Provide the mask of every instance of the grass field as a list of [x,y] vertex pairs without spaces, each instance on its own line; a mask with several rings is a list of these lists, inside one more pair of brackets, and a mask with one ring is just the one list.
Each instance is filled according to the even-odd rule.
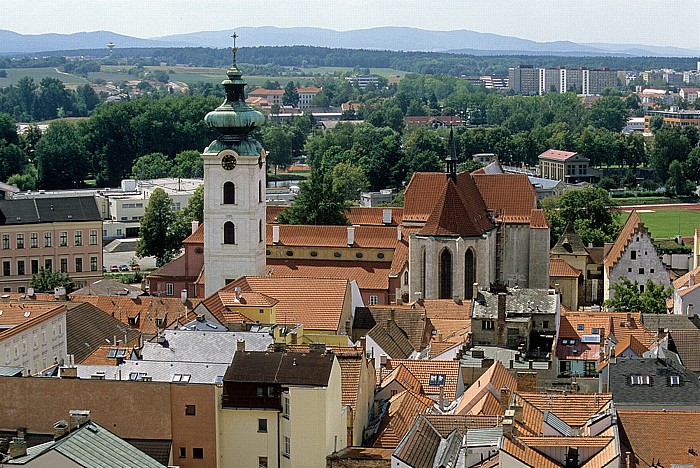
[[[173,67],[145,67],[149,69],[161,69],[169,72],[171,80],[191,84],[202,82],[220,84],[227,70],[223,68],[211,68],[175,66]],[[18,68],[14,69],[6,69],[8,77],[0,79],[0,87],[5,87],[15,83],[24,76],[30,76],[38,83],[42,78],[47,76],[60,79],[67,85],[75,85],[87,83],[87,79],[75,75],[65,74],[53,68]],[[349,72],[353,68],[341,67],[328,67],[306,68],[302,70],[310,76],[259,76],[245,75],[245,66],[242,65],[246,81],[251,85],[259,86],[268,81],[278,81],[283,84],[291,80],[300,83],[303,87],[313,83],[316,75],[331,76],[338,72]],[[129,66],[102,66],[102,70],[97,73],[89,73],[89,79],[100,79],[110,82],[118,82],[136,79],[136,77],[128,74]],[[372,68],[371,73],[386,77],[399,76],[403,77],[407,72],[386,68]]]
[[[700,211],[696,211],[685,209],[665,209],[651,212],[643,212],[637,211],[642,221],[649,230],[654,239],[672,238],[679,234],[685,237],[692,237],[696,228],[700,227]],[[629,213],[622,212],[620,218],[623,223],[628,219]]]

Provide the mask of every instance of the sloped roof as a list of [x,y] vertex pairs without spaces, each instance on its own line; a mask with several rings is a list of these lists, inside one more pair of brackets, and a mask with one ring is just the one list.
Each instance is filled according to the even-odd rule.
[[463,435],[469,430],[497,427],[501,424],[502,416],[469,415],[451,414],[426,414],[425,416],[444,438],[456,428]]
[[341,370],[341,380],[342,404],[348,406],[354,410],[357,404],[357,400],[359,393],[360,378],[363,370],[367,364],[357,352],[355,356],[341,355],[336,354]]
[[700,372],[700,348],[697,343],[700,343],[700,329],[693,330],[687,329],[685,330],[670,330],[669,333],[672,344],[672,349],[678,354],[681,359],[683,366],[689,370],[695,372]]
[[[618,408],[633,406],[664,408],[668,409],[674,406],[689,406],[698,407],[700,400],[700,385],[697,376],[684,367],[669,359],[647,358],[619,358],[608,364],[609,382],[609,387],[614,396],[615,403]],[[631,375],[649,376],[650,383],[642,385],[631,385],[630,379]],[[679,376],[679,385],[670,385],[669,380],[672,375]]]
[[384,210],[391,210],[391,222],[390,224],[395,226],[401,224],[403,216],[403,207],[397,207],[385,208],[381,207],[351,207],[344,212],[351,225],[360,226],[387,226],[383,221]]
[[406,333],[393,321],[378,322],[367,334],[368,337],[375,341],[382,350],[387,353],[389,358],[398,359],[407,359],[416,351],[411,344]]
[[372,306],[368,308],[372,316],[375,324],[385,324],[390,320],[394,321],[406,335],[412,347],[417,351],[421,350],[427,346],[428,337],[430,333],[430,325],[424,314],[424,310],[418,308],[414,309],[409,306],[397,306]]
[[40,198],[0,200],[0,225],[30,224],[64,222],[98,221],[102,219],[93,196],[77,196],[73,197]]
[[418,233],[422,235],[458,237],[456,236],[471,237],[480,236],[493,227],[485,211],[479,211],[478,207],[463,198],[452,179],[448,179],[433,208],[423,228]]
[[382,422],[372,445],[376,447],[393,448],[397,447],[400,442],[411,427],[417,415],[425,413],[434,403],[430,398],[408,390],[395,394],[389,401],[389,409]]
[[[612,393],[571,393],[567,394],[551,393],[517,392],[514,397],[514,401],[521,404],[525,402],[541,413],[526,425],[540,431],[545,411],[549,411],[571,427],[580,427],[586,424],[590,417],[605,409],[610,405],[612,398]],[[523,419],[527,420],[527,412],[523,409]],[[540,435],[537,431],[534,435]]]
[[567,151],[560,150],[550,149],[538,155],[538,159],[552,159],[561,161],[565,161],[579,153]]
[[404,389],[413,391],[417,393],[422,393],[422,387],[420,381],[417,380],[415,376],[408,371],[405,366],[401,365],[395,367],[393,371],[379,384],[380,388],[384,388],[394,381],[398,382]]
[[566,226],[564,231],[558,240],[556,244],[551,250],[551,254],[564,255],[576,255],[587,256],[588,252],[585,246],[576,232],[571,221]]
[[472,176],[482,196],[488,210],[497,212],[499,217],[508,216],[523,217],[523,223],[530,223],[530,219],[533,210],[537,208],[536,203],[536,193],[526,174],[476,174]]
[[364,261],[335,261],[286,258],[267,258],[266,263],[268,271],[272,272],[272,277],[278,276],[283,277],[332,278],[351,280],[357,281],[359,289],[389,290],[389,275],[392,263],[386,262]]
[[276,383],[280,384],[299,385],[327,386],[335,357],[333,353],[313,352],[306,353],[288,352],[246,352],[236,352],[231,363],[224,376],[224,382]]
[[544,211],[545,210],[539,209],[532,209],[530,217],[530,229],[547,229],[550,227]]
[[568,264],[565,260],[558,258],[550,258],[550,277],[566,277],[577,278],[581,275],[581,271],[575,268]]
[[423,222],[427,220],[434,208],[438,198],[446,184],[446,177],[444,173],[434,172],[415,172],[411,178],[404,192],[404,212],[403,221]]
[[433,468],[436,455],[443,439],[436,429],[420,414],[415,422],[400,443],[392,455],[403,462],[408,466],[415,468]]
[[139,296],[144,294],[140,287],[136,287],[107,278],[102,278],[91,283],[73,292],[72,295],[102,295],[106,296],[111,295],[119,295],[126,296],[135,291]]
[[183,244],[189,244],[187,243],[196,244],[204,244],[204,224],[200,223],[196,230],[186,238],[183,240]]
[[646,229],[635,209],[633,210],[622,229],[615,242],[606,256],[603,262],[606,268],[610,268],[615,265],[622,255],[635,233],[641,231],[646,233]]
[[430,385],[430,376],[434,374],[444,374],[446,377],[443,391],[444,397],[447,401],[453,401],[456,397],[457,386],[460,375],[460,366],[459,361],[413,360],[388,359],[385,367],[377,369],[377,373],[382,372],[384,377],[390,373],[396,366],[401,365],[405,366],[420,382],[423,388],[423,393],[434,398],[440,397],[440,388],[434,385]]
[[[490,397],[495,398],[496,402],[499,402],[501,389],[507,388],[512,392],[517,391],[517,381],[513,375],[506,369],[500,361],[495,361],[484,374],[477,379],[464,393],[459,403],[455,409],[455,414],[490,415],[501,415],[500,406],[495,410],[499,412],[492,412],[493,406],[485,406],[485,401]],[[498,392],[498,399],[493,393]],[[478,411],[473,410],[478,406]]]
[[[329,247],[348,248],[348,226],[293,225],[278,225],[280,232],[280,241],[277,245],[272,243],[272,225],[267,225],[267,236],[266,241],[267,245]],[[354,231],[354,248],[379,248],[394,249],[398,241],[397,228],[390,226],[355,226]]]
[[693,269],[673,281],[673,287],[676,289],[680,289],[686,287],[691,287],[700,284],[700,266]]

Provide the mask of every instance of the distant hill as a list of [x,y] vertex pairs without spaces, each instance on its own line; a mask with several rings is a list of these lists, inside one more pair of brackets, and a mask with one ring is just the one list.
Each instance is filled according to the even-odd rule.
[[[600,43],[580,44],[568,41],[539,42],[513,37],[467,30],[441,31],[432,31],[413,28],[389,27],[344,31],[316,28],[239,27],[235,29],[241,37],[239,43],[242,47],[303,45],[336,48],[405,51],[435,51],[481,55],[503,55],[620,56],[691,57],[700,56],[700,50],[632,44],[610,44]],[[24,35],[0,29],[0,54],[23,54],[47,51],[87,49],[106,49],[107,44],[113,42],[117,48],[164,47],[227,47],[231,42],[231,30],[219,31],[206,31],[142,39],[105,31],[85,32],[65,35],[59,34]]]

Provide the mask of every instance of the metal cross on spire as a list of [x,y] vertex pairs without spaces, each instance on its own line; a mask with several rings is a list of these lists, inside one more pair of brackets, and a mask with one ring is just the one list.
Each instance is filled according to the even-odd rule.
[[233,39],[233,46],[232,50],[234,58],[233,57],[233,62],[235,65],[236,61],[237,48],[236,45],[236,39],[239,37],[235,31],[231,36]]

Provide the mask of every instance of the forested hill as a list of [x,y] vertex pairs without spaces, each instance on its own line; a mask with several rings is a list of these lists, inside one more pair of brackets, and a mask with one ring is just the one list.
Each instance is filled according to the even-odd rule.
[[[352,49],[340,49],[305,46],[286,46],[282,47],[263,47],[241,48],[239,54],[239,62],[257,65],[272,64],[282,66],[302,67],[307,66],[381,68],[391,68],[410,72],[432,74],[443,73],[454,75],[507,74],[508,68],[520,64],[528,64],[540,67],[568,67],[609,68],[627,70],[642,70],[660,68],[674,68],[678,70],[694,69],[696,65],[695,58],[661,57],[573,57],[517,55],[483,56],[429,52],[405,52]],[[171,65],[180,64],[208,67],[228,66],[231,60],[231,49],[197,48],[120,48],[114,50],[114,56],[105,58],[104,64],[122,58],[141,58],[154,63],[166,62]],[[71,56],[106,57],[105,49],[86,49],[81,50],[43,52],[35,55],[40,57]],[[32,61],[15,58],[0,57],[0,68],[13,68],[23,63],[25,67]]]

